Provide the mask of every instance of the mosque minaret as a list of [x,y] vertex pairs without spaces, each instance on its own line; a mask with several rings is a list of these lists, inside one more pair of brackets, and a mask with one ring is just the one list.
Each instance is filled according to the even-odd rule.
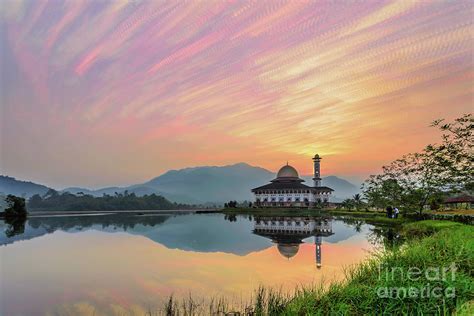
[[320,163],[322,158],[317,154],[313,157],[314,167],[314,178],[313,176],[314,187],[321,187],[321,180],[320,173],[321,175],[320,168]]

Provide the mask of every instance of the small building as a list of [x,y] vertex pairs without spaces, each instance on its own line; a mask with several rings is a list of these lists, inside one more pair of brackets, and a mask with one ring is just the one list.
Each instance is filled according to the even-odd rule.
[[321,186],[320,167],[320,162],[322,158],[317,154],[313,158],[314,173],[313,182],[313,186],[308,186],[302,183],[306,181],[300,178],[296,169],[288,164],[280,168],[275,179],[268,184],[252,189],[255,197],[255,201],[254,205],[258,207],[310,207],[320,203],[328,203],[334,190],[325,186]]
[[474,197],[470,195],[466,194],[462,195],[445,199],[444,203],[443,203],[446,208],[457,209],[473,209],[474,207]]

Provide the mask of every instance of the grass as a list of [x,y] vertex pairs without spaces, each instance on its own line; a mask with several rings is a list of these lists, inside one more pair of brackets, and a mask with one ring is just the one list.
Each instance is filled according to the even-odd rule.
[[425,220],[423,221],[419,221],[408,223],[401,228],[401,234],[408,238],[419,237],[423,237],[431,235],[441,230],[446,229],[451,229],[460,228],[466,225],[456,222],[449,221],[431,220]]
[[[366,261],[348,269],[346,281],[333,283],[325,287],[321,286],[297,289],[293,295],[283,294],[270,289],[259,288],[254,295],[254,299],[246,305],[231,308],[221,299],[205,312],[214,315],[453,315],[474,315],[474,274],[474,227],[454,222],[427,220],[403,225],[403,230],[406,235],[414,238],[408,240],[403,246],[376,254]],[[171,301],[165,314],[170,315],[187,315],[200,314],[199,311],[192,312],[189,308],[192,304],[186,303],[178,304]],[[455,297],[451,297],[454,288]],[[452,265],[455,264],[455,273]]]
[[[420,224],[417,226],[434,227],[439,231],[430,236],[409,241],[403,247],[380,254],[349,271],[347,282],[332,284],[327,291],[317,292],[295,297],[285,309],[284,315],[297,314],[326,315],[332,314],[339,315],[403,314],[418,315],[442,315],[451,314],[458,310],[472,309],[470,302],[473,298],[474,279],[472,272],[474,265],[474,239],[466,237],[474,235],[474,227],[456,223],[450,225],[444,222]],[[436,297],[432,294],[428,297],[404,297],[402,291],[394,298],[379,297],[376,291],[383,289],[417,289],[426,290],[439,287],[443,293],[451,288],[455,289],[456,298]],[[434,269],[443,269],[449,267],[452,263],[456,264],[455,280],[451,278],[451,272],[447,273],[448,277],[431,280],[426,277],[425,273]],[[413,269],[420,269],[422,277],[417,278],[408,276]],[[416,226],[407,223],[409,230]],[[391,273],[393,267],[396,273]],[[430,271],[429,278],[433,276]]]

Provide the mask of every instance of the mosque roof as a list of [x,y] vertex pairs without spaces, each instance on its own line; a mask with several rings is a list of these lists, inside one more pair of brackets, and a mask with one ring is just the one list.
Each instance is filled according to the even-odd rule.
[[289,190],[293,189],[304,190],[316,190],[319,192],[331,192],[335,190],[325,186],[313,187],[302,184],[306,180],[301,179],[296,169],[287,163],[287,164],[280,168],[275,179],[271,180],[271,183],[253,189],[250,191],[254,192],[257,190]]
[[330,188],[325,186],[317,187],[311,187],[296,181],[294,182],[272,182],[268,184],[252,189],[252,193],[253,192],[257,190],[278,190],[295,189],[299,189],[316,190],[322,192],[334,191],[334,190]]

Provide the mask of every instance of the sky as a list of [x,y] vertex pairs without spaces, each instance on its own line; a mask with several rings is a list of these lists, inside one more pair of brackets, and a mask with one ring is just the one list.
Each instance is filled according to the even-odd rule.
[[57,187],[76,186],[98,187],[139,183],[172,169],[205,165],[225,165],[243,162],[275,171],[287,161],[303,174],[312,174],[311,158],[317,152],[322,156],[322,174],[361,179],[379,171],[383,164],[439,140],[439,133],[428,125],[436,118],[452,119],[474,110],[473,4],[469,1],[273,1],[80,1],[4,0],[0,5],[0,102],[0,173]]

